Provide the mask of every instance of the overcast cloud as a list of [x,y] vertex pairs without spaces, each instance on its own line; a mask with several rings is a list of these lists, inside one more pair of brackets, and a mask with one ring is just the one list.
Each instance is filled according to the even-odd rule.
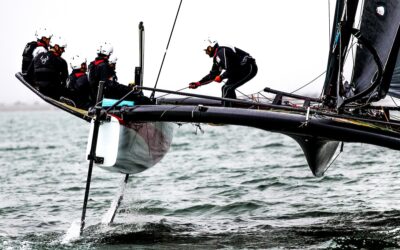
[[[258,92],[266,86],[282,90],[291,91],[306,83],[324,71],[328,53],[329,37],[328,0],[241,0],[184,0],[181,9],[158,85],[159,88],[175,90],[186,87],[189,82],[196,81],[208,73],[212,62],[203,52],[203,40],[210,35],[223,44],[236,46],[250,53],[256,60],[259,67],[258,75],[251,81],[238,89],[242,92],[251,93]],[[8,1],[0,0],[0,22],[2,58],[0,62],[0,103],[12,103],[19,101],[30,103],[41,100],[19,83],[14,74],[20,70],[22,52],[26,43],[35,39],[34,34],[37,27],[48,27],[57,35],[64,36],[68,44],[64,57],[67,61],[76,54],[87,57],[88,61],[94,60],[97,45],[104,41],[111,42],[118,57],[117,71],[120,82],[126,84],[134,79],[134,69],[138,64],[138,35],[137,26],[140,21],[144,22],[146,33],[145,76],[144,83],[147,87],[154,85],[180,0],[134,0],[128,1],[116,0],[112,1],[98,0],[43,0],[39,1],[21,0]],[[196,90],[186,90],[198,93],[219,96],[221,84],[213,83]],[[323,77],[302,92],[319,93]]]

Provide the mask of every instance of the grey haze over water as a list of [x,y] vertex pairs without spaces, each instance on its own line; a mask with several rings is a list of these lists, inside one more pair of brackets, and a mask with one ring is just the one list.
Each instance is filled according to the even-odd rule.
[[400,249],[400,173],[399,152],[363,144],[344,144],[344,150],[322,178],[313,177],[299,146],[290,137],[245,127],[201,125],[203,132],[191,124],[176,127],[174,140],[169,154],[156,166],[131,178],[124,201],[113,226],[100,225],[101,218],[106,212],[116,195],[123,176],[95,168],[87,214],[87,227],[82,238],[67,244],[61,242],[72,222],[80,219],[87,169],[85,158],[86,143],[89,127],[87,123],[67,114],[53,110],[43,111],[18,111],[0,112],[0,249],[220,249],[266,248],[323,249],[361,248],[370,249]]

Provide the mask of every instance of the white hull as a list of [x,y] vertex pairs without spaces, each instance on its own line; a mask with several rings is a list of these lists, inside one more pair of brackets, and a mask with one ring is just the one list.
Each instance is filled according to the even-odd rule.
[[[112,116],[111,121],[102,123],[100,126],[96,152],[96,157],[103,158],[104,163],[95,163],[95,165],[109,171],[127,174],[133,174],[141,172],[157,164],[165,155],[168,151],[172,142],[173,134],[173,123],[165,122],[142,122],[144,123],[133,122],[125,123]],[[90,130],[87,150],[87,154],[89,154],[92,139],[93,127],[93,122]]]

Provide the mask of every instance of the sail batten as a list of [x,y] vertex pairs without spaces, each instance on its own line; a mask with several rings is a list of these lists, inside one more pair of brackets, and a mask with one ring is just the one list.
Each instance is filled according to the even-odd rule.
[[[361,21],[360,30],[362,37],[376,50],[380,60],[384,67],[384,72],[380,84],[376,90],[376,100],[383,98],[387,93],[393,73],[394,63],[398,53],[398,44],[396,44],[397,37],[400,21],[400,2],[397,0],[371,0],[364,2],[364,7]],[[374,57],[370,51],[362,46],[358,46],[357,50],[352,81],[355,86],[355,94],[360,93],[368,89],[375,80],[378,68],[375,62]]]
[[[394,96],[392,97],[400,98],[400,25],[398,30],[392,54],[392,60],[390,60],[388,64],[387,77],[390,81],[389,95]],[[390,69],[389,65],[391,65]]]

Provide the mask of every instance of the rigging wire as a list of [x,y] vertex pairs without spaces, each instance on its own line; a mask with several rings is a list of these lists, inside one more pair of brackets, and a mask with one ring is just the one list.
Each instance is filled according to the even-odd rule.
[[[339,65],[336,87],[336,93],[337,101],[338,103],[339,93],[339,87],[342,80],[343,70],[342,53],[342,27],[343,26],[339,25],[339,30],[340,34],[339,39],[339,58],[338,67]],[[347,5],[347,0],[346,2],[346,7]]]
[[[190,87],[185,87],[183,88],[182,88],[178,90],[174,91],[176,92],[179,92],[188,88]],[[171,94],[172,93],[168,93],[157,97],[158,98],[160,98]]]
[[[315,78],[311,80],[311,81],[303,85],[297,89],[291,92],[291,94],[292,94],[304,88],[312,83],[318,79],[327,72],[326,71],[326,70],[323,72]],[[328,0],[328,17],[329,21],[328,26],[329,32],[329,42],[331,38],[330,37],[331,36],[330,25],[331,20],[330,15],[330,0]],[[249,96],[236,89],[236,91],[250,99],[252,99]],[[262,90],[256,93],[257,94],[258,94],[269,100],[271,100],[271,99],[261,94]]]
[[291,94],[292,94],[302,89],[312,83],[318,79],[327,72],[326,71],[326,70],[323,72],[315,78],[313,79],[309,82],[297,89],[291,92]]
[[362,0],[361,7],[360,5],[361,8],[359,22],[357,26],[357,29],[359,29],[361,24],[362,18],[361,18],[363,14],[364,8],[364,2],[365,4],[364,0]]
[[[353,43],[351,46],[351,51],[352,57],[353,65],[352,69],[353,67],[353,71],[352,72],[356,71],[355,70],[355,54],[353,46]],[[355,37],[352,37],[352,43],[354,38]]]
[[[346,64],[349,54],[351,53],[352,59],[352,71],[354,75],[356,61],[355,63],[356,58],[354,45],[358,45],[359,44],[358,41],[354,41],[355,36],[352,36],[351,39],[350,43],[351,45],[347,50],[343,63],[343,65]],[[364,0],[362,0],[360,7],[360,15],[359,13],[360,19],[359,17],[358,23],[356,27],[358,30],[360,27],[360,23],[361,25],[362,18],[361,18],[364,5]],[[370,104],[370,102],[371,96],[370,96],[366,103],[362,105],[358,106],[358,108],[361,108]],[[353,77],[352,75],[351,78]],[[346,3],[347,5],[347,2]]]
[[[179,13],[181,6],[183,0],[180,0],[180,2],[175,18],[171,32],[169,38],[164,55],[162,61],[159,71],[154,88],[155,89],[156,89],[161,72],[165,59],[169,46],[171,39],[175,26]],[[154,89],[150,97],[150,99],[154,99],[155,91]]]
[[[350,43],[352,44],[348,51],[351,49],[353,65],[352,70],[353,70],[352,72],[356,71],[355,70],[355,54],[353,46],[356,44],[358,44],[358,40],[357,42],[353,42],[354,40],[354,36],[352,36],[351,41]],[[361,18],[364,5],[364,0],[362,0],[360,7],[358,24],[357,25],[356,27],[359,31],[360,27],[362,18]],[[345,60],[346,62],[347,57],[347,55]]]
[[244,94],[244,93],[237,89],[235,90],[240,93],[242,95],[248,98],[249,99],[253,99],[248,95]]
[[273,99],[266,96],[261,93],[262,92],[264,91],[262,90],[260,90],[260,91],[256,93],[256,94],[260,95],[266,99],[267,100],[272,101]]
[[270,98],[262,94],[263,91],[264,93],[264,89],[261,90],[257,92],[249,94],[250,95],[247,95],[243,93],[236,89],[238,92],[244,96],[245,96],[249,99],[254,100],[256,99],[253,99],[253,96],[257,95],[257,102],[261,103],[260,99],[263,99],[258,96],[262,96],[264,99],[272,102],[273,100],[273,98]]
[[[160,75],[166,55],[172,35],[173,33],[177,18],[178,17],[182,2],[182,0],[181,0],[178,9],[174,22],[171,32],[164,55],[154,88],[156,88]],[[328,0],[328,22],[329,42],[331,38],[331,12],[330,8],[331,2],[332,1]],[[318,79],[327,72],[325,71],[324,71],[314,79],[295,90],[290,93],[294,93],[304,88]],[[354,55],[353,46],[357,43],[353,43],[348,51],[349,52],[351,48],[352,53],[353,63],[353,69],[354,67]],[[247,95],[236,89],[240,94],[250,99],[252,98],[248,95]],[[271,100],[271,99],[261,94],[262,91],[260,91],[255,94],[258,94],[269,100]],[[154,98],[155,90],[153,90],[153,91],[150,98]],[[189,87],[187,87],[177,90],[177,92],[181,91],[188,88]],[[345,62],[349,54],[348,52],[344,60]],[[159,97],[163,97],[169,95],[170,93],[163,95]],[[361,6],[365,5],[364,4],[364,0],[362,0],[362,2]],[[361,18],[360,18],[358,26],[359,26],[361,22]],[[341,42],[339,42],[339,46],[341,46]],[[339,60],[339,64],[341,64],[341,60]],[[347,5],[347,1],[346,0],[345,5]],[[322,92],[321,95],[322,97]]]
[[[352,35],[350,43],[351,45],[348,50],[347,48],[347,53],[344,60],[344,64],[346,63],[349,53],[351,53],[352,59],[352,72],[354,75],[355,70],[356,60],[355,50],[353,46],[358,44],[358,41],[355,42],[354,39],[355,37],[353,36]],[[358,30],[360,27],[360,23],[361,25],[362,18],[361,18],[364,5],[364,0],[362,0],[360,7],[360,11],[358,23],[356,27]],[[367,102],[365,105],[362,105],[358,108],[361,108],[369,104],[369,98]],[[351,78],[353,77],[352,75]]]
[[[332,1],[328,0],[328,43],[329,43],[328,47],[330,47],[331,33],[331,12],[330,10],[331,2]],[[319,75],[308,83],[307,83],[299,88],[291,92],[292,94],[302,89],[315,81],[327,72],[325,71]]]
[[331,14],[330,7],[331,3],[330,0],[328,0],[328,33],[329,31],[328,36],[328,44],[329,42],[328,48],[330,48],[331,32]]
[[399,107],[392,96],[390,96],[390,97],[397,108],[398,107]]

